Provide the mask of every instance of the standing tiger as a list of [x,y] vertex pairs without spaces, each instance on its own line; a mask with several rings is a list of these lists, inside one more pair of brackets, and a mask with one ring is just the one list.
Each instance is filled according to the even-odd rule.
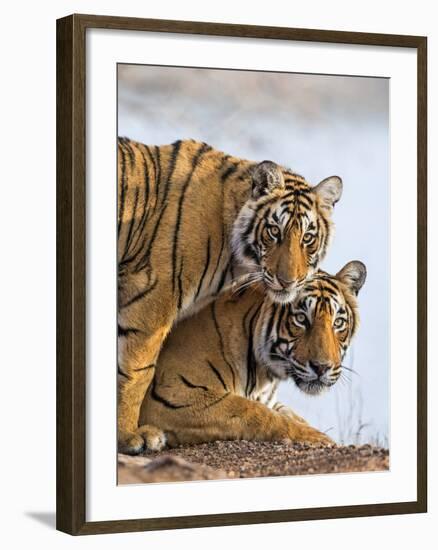
[[119,450],[133,454],[143,451],[149,426],[138,427],[140,405],[154,375],[157,358],[162,344],[175,321],[195,310],[201,299],[218,293],[225,284],[238,274],[251,273],[253,280],[261,280],[273,300],[279,302],[291,301],[297,289],[325,256],[331,233],[331,212],[342,193],[342,181],[336,176],[325,179],[315,187],[311,187],[304,178],[269,161],[258,163],[240,159],[218,151],[206,144],[189,140],[163,146],[147,146],[121,137],[118,142],[118,432]]
[[286,304],[274,303],[263,290],[243,285],[243,293],[231,285],[209,304],[189,318],[182,320],[172,331],[165,343],[158,359],[155,377],[146,395],[140,414],[140,422],[155,425],[160,431],[149,435],[148,446],[159,450],[167,442],[171,446],[227,439],[264,440],[270,441],[286,439],[308,443],[330,443],[328,437],[311,426],[287,407],[276,401],[276,391],[280,380],[292,379],[301,390],[310,394],[317,394],[335,384],[342,372],[342,362],[358,325],[357,294],[366,280],[365,264],[356,261],[348,263],[335,277],[321,271],[315,272],[297,292],[293,301]]

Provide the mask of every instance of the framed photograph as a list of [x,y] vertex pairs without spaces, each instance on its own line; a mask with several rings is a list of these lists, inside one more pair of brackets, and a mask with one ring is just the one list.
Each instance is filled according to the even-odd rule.
[[57,21],[57,529],[74,535],[425,512],[427,508],[426,370],[427,64],[426,37],[81,15],[72,15]]

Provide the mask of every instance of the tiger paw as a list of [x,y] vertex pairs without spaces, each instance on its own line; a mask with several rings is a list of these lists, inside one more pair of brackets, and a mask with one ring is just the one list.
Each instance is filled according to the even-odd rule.
[[295,426],[295,432],[291,438],[295,442],[297,442],[313,446],[334,446],[335,442],[331,438],[325,434],[307,425],[299,424],[301,425]]
[[136,455],[142,453],[145,449],[145,440],[139,433],[127,431],[123,431],[119,430],[118,435],[118,449],[119,453],[131,455]]
[[137,455],[147,450],[154,451],[160,451],[166,446],[166,437],[163,431],[151,425],[143,425],[134,432],[119,432],[118,441],[118,451],[121,453],[131,455]]
[[167,441],[166,436],[162,430],[151,425],[144,425],[139,427],[136,434],[140,434],[145,444],[145,449],[153,451],[159,451],[163,449],[166,445]]
[[274,410],[280,414],[289,418],[295,422],[300,423],[307,425],[308,425],[308,422],[303,418],[298,415],[291,409],[285,405],[282,405],[284,404],[278,402],[274,405],[273,410]]

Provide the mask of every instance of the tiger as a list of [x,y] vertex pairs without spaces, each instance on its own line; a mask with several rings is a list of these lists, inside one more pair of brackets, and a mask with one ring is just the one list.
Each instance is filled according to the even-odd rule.
[[292,303],[274,302],[258,283],[249,286],[232,284],[195,314],[177,324],[166,341],[158,359],[154,380],[147,392],[140,411],[140,423],[155,426],[156,433],[150,432],[149,449],[160,450],[166,445],[196,444],[218,440],[259,440],[266,441],[287,440],[312,445],[334,444],[328,436],[311,426],[291,409],[277,401],[276,394],[280,381],[292,380],[301,391],[311,395],[317,395],[333,386],[341,376],[343,360],[359,324],[357,295],[366,280],[366,267],[361,261],[348,262],[334,277],[321,270],[316,271],[297,292]]
[[328,177],[313,187],[301,176],[271,161],[256,162],[241,159],[219,151],[206,143],[180,139],[171,145],[149,146],[124,138],[118,138],[118,239],[117,244],[118,282],[118,445],[121,452],[136,454],[144,450],[147,425],[139,429],[139,410],[145,394],[154,375],[157,358],[164,341],[175,322],[195,312],[202,300],[217,293],[234,278],[250,273],[254,281],[259,280],[275,302],[290,301],[299,285],[315,270],[325,255],[332,233],[332,211],[342,192],[342,180],[337,176]]

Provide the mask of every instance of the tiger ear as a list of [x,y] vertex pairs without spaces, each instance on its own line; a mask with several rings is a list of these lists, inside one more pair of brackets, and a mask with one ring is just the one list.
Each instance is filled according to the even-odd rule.
[[252,193],[254,198],[271,193],[275,188],[284,188],[284,180],[282,171],[278,165],[271,161],[265,160],[254,167],[252,174]]
[[336,278],[346,285],[352,291],[357,295],[365,282],[367,274],[366,266],[362,262],[358,261],[352,261],[348,263],[337,273]]
[[313,188],[314,192],[319,196],[321,204],[324,207],[332,209],[341,197],[343,188],[343,184],[341,179],[337,176],[331,176],[321,181],[318,185]]

